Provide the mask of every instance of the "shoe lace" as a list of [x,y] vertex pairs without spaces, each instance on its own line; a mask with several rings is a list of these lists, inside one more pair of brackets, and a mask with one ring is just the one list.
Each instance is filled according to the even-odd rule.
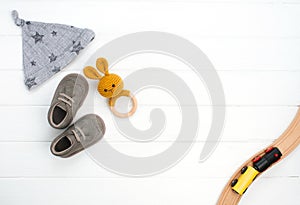
[[74,103],[74,99],[71,99],[73,98],[69,96],[64,93],[59,93],[60,97],[59,95],[58,100],[62,101],[69,105],[70,106],[72,106],[72,103]]
[[83,132],[80,128],[77,127],[75,128],[72,130],[71,130],[77,141],[80,142],[81,140],[79,136],[79,132],[82,137],[84,141],[85,140],[85,136]]

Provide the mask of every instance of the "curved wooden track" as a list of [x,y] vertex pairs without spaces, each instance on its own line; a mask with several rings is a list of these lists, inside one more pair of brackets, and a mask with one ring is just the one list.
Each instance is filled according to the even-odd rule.
[[[272,165],[276,164],[283,159],[289,155],[300,143],[300,109],[299,109],[294,119],[289,126],[281,136],[268,147],[277,147],[281,151],[282,155],[281,159]],[[238,204],[242,196],[232,191],[231,186],[231,181],[234,179],[238,178],[241,174],[240,170],[245,166],[251,166],[253,165],[252,160],[254,157],[261,155],[261,156],[265,154],[265,149],[254,155],[241,166],[232,176],[226,185],[221,194],[217,203],[217,205],[234,205]],[[272,167],[271,165],[266,171]]]

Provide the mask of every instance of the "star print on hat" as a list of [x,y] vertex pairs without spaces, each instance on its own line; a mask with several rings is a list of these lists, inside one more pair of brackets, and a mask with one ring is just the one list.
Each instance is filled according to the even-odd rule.
[[95,35],[93,31],[89,29],[83,29],[61,24],[47,23],[28,21],[19,18],[17,11],[13,11],[12,15],[16,25],[22,27],[23,51],[23,64],[25,79],[25,84],[29,90],[40,85],[57,73],[67,66],[72,60],[76,58],[79,53],[94,39]]

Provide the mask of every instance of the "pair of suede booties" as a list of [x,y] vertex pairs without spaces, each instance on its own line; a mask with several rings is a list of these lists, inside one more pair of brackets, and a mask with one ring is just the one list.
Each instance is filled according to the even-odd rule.
[[48,122],[53,128],[60,129],[68,128],[65,131],[55,138],[51,144],[50,149],[53,155],[65,158],[73,156],[73,155],[98,142],[102,138],[105,133],[105,125],[103,120],[97,115],[93,114],[89,114],[82,117],[70,126],[77,112],[82,105],[88,93],[89,88],[87,80],[82,75],[74,73],[75,74],[70,74],[64,77],[59,84],[54,94],[48,113]]

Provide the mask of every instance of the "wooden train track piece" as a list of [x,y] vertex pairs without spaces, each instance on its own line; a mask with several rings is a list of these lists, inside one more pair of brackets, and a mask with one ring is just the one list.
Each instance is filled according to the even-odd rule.
[[[245,162],[232,176],[224,188],[218,200],[217,205],[234,205],[238,204],[243,194],[236,191],[243,190],[239,187],[234,190],[234,189],[239,178],[243,175],[241,170],[246,167],[253,167],[253,165],[256,169],[260,169],[254,166],[261,160],[270,160],[268,166],[264,166],[263,162],[261,161],[260,166],[262,171],[257,174],[255,178],[262,174],[264,172],[271,168],[272,166],[280,161],[289,155],[300,143],[300,108],[298,111],[294,119],[284,133],[267,148],[257,153]],[[251,176],[247,179],[252,180]],[[269,158],[273,156],[273,159]],[[244,185],[245,183],[241,184]]]

